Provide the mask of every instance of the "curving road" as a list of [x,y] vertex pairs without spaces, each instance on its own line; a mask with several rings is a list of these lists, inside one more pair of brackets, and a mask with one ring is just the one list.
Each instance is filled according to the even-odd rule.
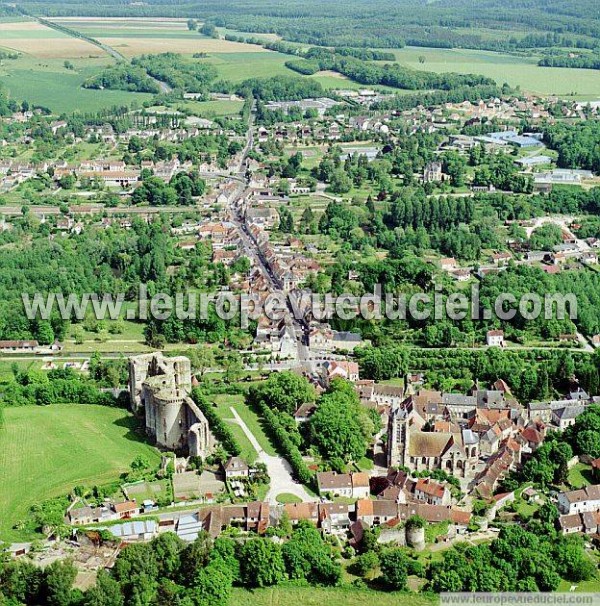
[[[117,62],[122,62],[129,63],[129,60],[117,50],[107,44],[95,39],[67,26],[53,22],[53,21],[28,13],[23,8],[16,8],[20,13],[33,19],[47,27],[58,31],[72,37],[83,40],[101,49],[110,56],[114,58]],[[159,87],[160,93],[165,94],[172,92],[172,87],[166,83],[150,75],[149,76]]]
[[258,452],[258,460],[266,465],[268,474],[270,478],[270,487],[266,497],[266,501],[273,505],[277,503],[276,497],[282,493],[293,494],[305,502],[315,502],[318,500],[309,494],[306,490],[303,485],[295,482],[292,476],[291,467],[288,461],[281,457],[268,455],[262,448],[256,438],[235,409],[236,408],[230,407],[232,413],[236,422],[247,436],[253,447]]

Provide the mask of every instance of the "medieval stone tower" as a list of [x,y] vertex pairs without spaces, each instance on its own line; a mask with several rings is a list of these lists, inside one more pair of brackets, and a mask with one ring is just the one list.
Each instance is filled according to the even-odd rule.
[[156,442],[158,446],[172,450],[185,451],[192,455],[205,457],[211,452],[215,442],[206,419],[189,395],[192,387],[190,362],[188,358],[182,357],[167,358],[161,352],[131,357],[129,363],[129,388],[132,409],[136,412],[144,411],[147,432]]

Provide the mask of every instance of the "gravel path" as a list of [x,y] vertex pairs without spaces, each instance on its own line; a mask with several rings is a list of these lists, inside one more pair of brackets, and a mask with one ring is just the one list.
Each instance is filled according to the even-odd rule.
[[232,413],[236,422],[242,429],[258,454],[258,460],[266,465],[270,481],[270,487],[265,499],[271,504],[277,504],[276,497],[282,493],[292,494],[307,502],[314,502],[318,499],[309,494],[306,490],[303,485],[294,482],[291,472],[291,467],[287,460],[281,457],[268,455],[261,447],[257,439],[234,408],[230,407]]

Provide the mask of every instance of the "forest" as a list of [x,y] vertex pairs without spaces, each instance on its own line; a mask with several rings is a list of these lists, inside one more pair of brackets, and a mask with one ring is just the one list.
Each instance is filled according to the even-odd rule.
[[[225,3],[213,0],[201,3],[176,0],[150,0],[144,3],[125,4],[118,0],[105,0],[97,4],[86,4],[79,0],[58,1],[54,0],[35,0],[22,3],[28,11],[49,16],[81,15],[100,16],[163,16],[192,18],[211,21],[214,25],[239,31],[259,33],[275,33],[287,40],[314,45],[384,48],[396,48],[405,44],[449,48],[477,48],[502,51],[559,46],[593,48],[600,37],[600,23],[594,0],[577,0],[566,5],[562,0],[534,0],[524,3],[519,0],[508,0],[499,7],[495,0],[484,0],[478,3],[476,13],[470,0],[443,0],[433,4],[427,1],[353,0],[340,4],[306,0],[302,2],[235,0]],[[493,35],[499,31],[505,34]]]
[[579,168],[600,172],[600,146],[598,142],[600,138],[600,121],[589,120],[570,124],[559,122],[546,126],[544,133],[544,140],[550,148],[557,150],[559,155],[558,160],[559,165],[566,168]]
[[585,69],[591,69],[600,70],[600,53],[597,52],[593,54],[586,54],[576,55],[561,53],[553,53],[541,59],[538,64],[544,67],[561,67]]
[[206,91],[211,81],[217,77],[217,72],[214,66],[204,64],[198,61],[188,60],[175,53],[168,52],[157,55],[143,55],[132,60],[132,65],[142,68],[152,77],[167,84],[172,88],[190,92],[201,92]]

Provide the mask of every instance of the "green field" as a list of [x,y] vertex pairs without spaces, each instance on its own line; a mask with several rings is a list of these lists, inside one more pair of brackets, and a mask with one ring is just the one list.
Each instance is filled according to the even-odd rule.
[[250,51],[235,53],[210,53],[208,57],[201,61],[213,64],[218,69],[219,77],[232,82],[237,83],[249,78],[263,78],[281,75],[296,75],[293,71],[288,69],[284,64],[290,57],[284,54],[276,52],[254,52]]
[[0,431],[0,538],[11,541],[26,538],[12,529],[15,522],[25,518],[31,505],[42,500],[67,493],[76,485],[95,485],[118,480],[120,474],[128,470],[130,462],[140,454],[154,464],[159,462],[158,451],[143,441],[136,431],[136,422],[133,416],[124,410],[98,406],[57,404],[46,407],[31,406],[8,408],[4,410],[4,426]]
[[289,587],[277,587],[252,591],[234,588],[230,604],[237,606],[321,606],[325,604],[329,606],[367,606],[373,604],[380,606],[429,606],[439,602],[439,600],[412,593],[370,591],[347,588],[290,587]]
[[55,113],[82,111],[93,111],[117,105],[129,105],[135,100],[141,105],[146,99],[151,99],[152,95],[141,93],[132,93],[124,91],[101,91],[81,88],[82,82],[111,63],[109,59],[70,59],[76,70],[66,70],[63,59],[43,59],[22,56],[18,60],[5,60],[0,68],[0,82],[8,91],[11,97],[20,100],[27,99],[30,103],[50,108]]
[[[461,49],[442,49],[407,47],[394,51],[397,61],[413,68],[436,72],[478,73],[493,78],[500,86],[505,82],[513,86],[519,86],[525,91],[543,94],[555,94],[564,96],[573,94],[579,98],[600,98],[600,75],[597,70],[558,68],[545,68],[537,66],[538,56],[527,57],[484,51]],[[419,62],[419,57],[424,58],[424,63]]]
[[266,78],[276,76],[291,76],[309,78],[318,81],[326,89],[355,89],[364,88],[364,85],[354,82],[343,76],[330,73],[319,73],[309,76],[302,76],[285,66],[285,62],[294,58],[278,52],[250,52],[210,53],[204,61],[213,64],[219,72],[219,77],[232,82],[238,83],[249,78]]

